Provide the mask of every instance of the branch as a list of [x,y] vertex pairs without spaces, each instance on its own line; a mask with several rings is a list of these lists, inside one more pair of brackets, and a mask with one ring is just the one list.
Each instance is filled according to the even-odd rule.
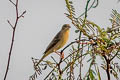
[[[59,79],[57,80],[61,80],[62,73],[63,73],[60,66],[62,62],[63,58],[61,57],[60,56],[60,60],[58,64],[56,65],[58,65],[59,75]],[[63,54],[61,53],[60,53],[61,55]]]
[[14,28],[10,21],[8,20],[7,19],[8,24],[12,27],[13,30]]
[[[80,39],[82,40],[77,40],[70,43],[65,47],[64,47],[62,51],[61,49],[61,53],[67,48],[71,45],[75,43],[83,44],[79,42],[82,41],[89,41],[91,40]],[[91,42],[91,44],[92,44],[92,43]]]
[[106,57],[106,55],[103,55],[104,59],[105,58],[107,66],[106,72],[107,74],[108,80],[110,80],[110,62],[109,58]]
[[71,45],[75,43],[77,43],[77,41],[74,41],[72,42],[66,46],[62,51],[61,49],[61,53],[67,48]]
[[[91,8],[96,8],[98,6],[98,4],[99,3],[98,0],[94,0],[88,9],[87,9],[87,11],[91,10]],[[85,14],[85,12],[82,13],[78,18],[78,19]],[[95,4],[95,3],[97,3]],[[95,5],[95,6],[94,6]]]
[[12,0],[9,0],[15,7],[16,5]]
[[19,17],[20,18],[25,16],[23,16],[26,12],[25,10]]
[[49,76],[54,70],[57,66],[55,68],[50,71],[48,75],[44,78],[44,80],[48,80],[47,79]]
[[119,51],[119,48],[118,51],[116,53],[110,60],[111,61],[118,55]]
[[[56,65],[58,65],[59,75],[59,80],[61,80],[61,76],[63,72],[62,71],[60,66],[63,61],[62,62],[63,58],[61,56],[59,63]],[[61,54],[62,55],[64,50],[70,46],[71,45],[75,43],[81,42],[79,41],[81,40],[77,41],[74,41],[69,44],[62,50],[61,51],[60,55]]]
[[[12,38],[10,47],[8,59],[6,71],[4,76],[4,80],[6,80],[7,74],[8,74],[9,66],[11,58],[11,54],[13,49],[13,47],[15,36],[16,29],[19,18],[18,15],[18,0],[16,0],[16,5],[13,1],[9,0],[10,2],[11,3],[15,6],[16,10],[16,20],[14,25],[13,26],[8,19],[7,22],[9,23],[13,30],[12,34]],[[23,15],[27,12],[22,12],[25,13],[21,15]]]

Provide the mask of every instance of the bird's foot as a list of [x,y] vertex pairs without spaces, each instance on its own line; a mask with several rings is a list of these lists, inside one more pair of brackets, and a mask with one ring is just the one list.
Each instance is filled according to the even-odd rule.
[[61,53],[61,57],[63,60],[64,56],[64,52]]
[[55,53],[59,55],[61,59],[62,58],[63,60],[64,56],[64,52],[61,53],[61,52],[56,51]]

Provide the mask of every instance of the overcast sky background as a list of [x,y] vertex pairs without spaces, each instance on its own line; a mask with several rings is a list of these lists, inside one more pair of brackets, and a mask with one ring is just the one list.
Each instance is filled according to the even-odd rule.
[[[63,0],[19,0],[19,13],[21,13],[25,10],[28,12],[24,15],[25,17],[20,19],[19,23],[18,23],[16,32],[14,45],[12,53],[11,58],[10,68],[8,73],[7,80],[28,80],[30,75],[31,75],[34,73],[33,69],[33,65],[30,57],[41,58],[42,54],[46,48],[49,43],[55,35],[61,28],[62,25],[66,23],[71,25],[70,39],[69,39],[68,43],[72,41],[76,38],[77,35],[74,33],[75,27],[72,25],[70,20],[63,14],[67,12],[66,7],[65,1]],[[10,20],[13,24],[15,20],[15,9],[13,5],[8,1],[10,0],[0,0],[0,80],[3,80],[3,77],[5,73],[8,58],[8,54],[9,50],[11,41],[12,30],[10,26],[7,22],[7,20]],[[120,14],[120,3],[117,3],[117,0],[99,0],[99,4],[97,8],[93,9],[92,10],[88,12],[88,19],[94,22],[100,26],[103,27],[107,27],[111,25],[109,20],[112,9],[116,9]],[[87,0],[74,0],[74,3],[77,11],[77,15],[79,15],[82,13],[83,13],[85,6]],[[41,78],[42,80],[41,76],[39,79]]]

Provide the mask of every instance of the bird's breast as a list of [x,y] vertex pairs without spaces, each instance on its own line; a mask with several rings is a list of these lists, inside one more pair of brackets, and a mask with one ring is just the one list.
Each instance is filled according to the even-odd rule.
[[68,30],[66,31],[65,31],[62,37],[61,42],[61,47],[63,47],[66,43],[67,42],[69,37],[69,32],[71,31]]

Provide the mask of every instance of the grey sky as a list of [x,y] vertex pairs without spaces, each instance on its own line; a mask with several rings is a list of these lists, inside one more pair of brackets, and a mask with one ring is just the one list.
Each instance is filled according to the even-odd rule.
[[[7,78],[7,80],[28,80],[29,76],[34,73],[33,69],[33,65],[30,57],[41,58],[42,54],[49,43],[55,35],[61,28],[62,25],[66,23],[70,24],[72,27],[71,30],[69,42],[74,40],[77,35],[74,32],[75,29],[71,22],[64,14],[66,11],[67,13],[65,2],[64,0],[19,0],[19,9],[21,14],[25,9],[27,12],[24,18],[20,20],[17,26],[16,34],[15,39],[14,45],[12,53],[10,67],[9,72]],[[10,47],[12,30],[8,23],[7,24],[7,19],[11,21],[11,23],[14,23],[15,15],[15,9],[11,3],[10,4],[9,0],[0,0],[0,46],[0,80],[3,80],[3,78],[5,71],[7,63],[9,49]],[[99,0],[99,2],[100,2],[98,7],[88,12],[88,19],[103,27],[107,27],[110,26],[110,22],[109,20],[112,9],[116,9],[119,13],[120,11],[120,3],[117,3],[117,0]],[[82,13],[84,11],[85,3],[86,0],[74,0],[74,2],[77,11],[78,15]]]

